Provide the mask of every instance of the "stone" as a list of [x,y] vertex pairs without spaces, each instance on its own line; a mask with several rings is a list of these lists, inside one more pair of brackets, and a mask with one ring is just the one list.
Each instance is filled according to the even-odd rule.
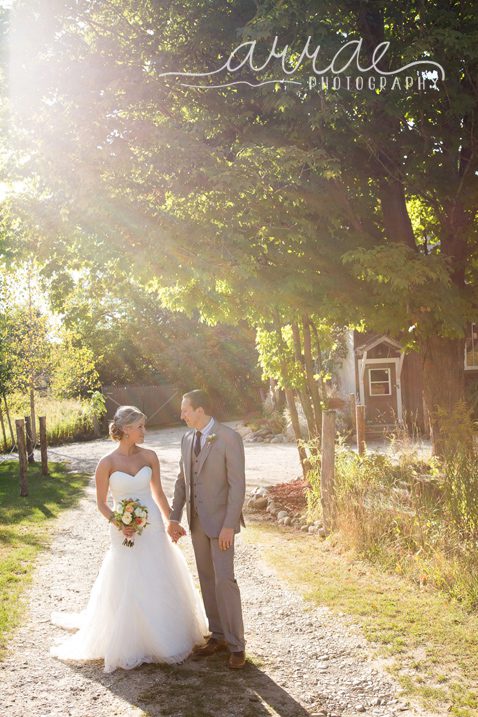
[[270,442],[274,444],[284,443],[285,442],[285,438],[282,434],[278,434],[273,437]]
[[306,525],[302,525],[300,529],[303,532],[308,532],[308,526]]
[[361,704],[359,704],[355,706],[355,710],[360,713],[364,713],[366,710],[365,706]]
[[282,510],[278,512],[277,516],[278,520],[280,520],[289,517],[287,511]]
[[285,526],[289,526],[292,525],[292,521],[291,517],[286,517],[283,522],[283,523]]
[[244,438],[247,436],[251,435],[253,432],[251,428],[247,426],[237,426],[235,430],[240,435]]
[[268,498],[264,496],[260,496],[254,499],[254,507],[257,509],[262,510],[267,508],[268,504]]
[[319,536],[323,538],[327,537],[327,533],[325,529],[323,528],[319,528],[318,531],[317,530]]
[[317,533],[317,530],[315,526],[313,525],[309,525],[307,529],[308,531],[308,533],[313,534]]

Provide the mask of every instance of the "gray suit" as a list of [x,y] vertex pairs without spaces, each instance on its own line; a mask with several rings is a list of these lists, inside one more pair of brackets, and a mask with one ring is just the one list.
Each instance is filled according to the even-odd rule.
[[179,522],[185,505],[192,539],[204,603],[212,636],[218,639],[226,639],[232,652],[244,650],[244,635],[240,594],[234,575],[234,546],[224,551],[219,550],[218,537],[222,527],[233,528],[237,534],[243,521],[242,514],[245,490],[244,448],[242,439],[237,432],[215,421],[206,443],[196,458],[193,449],[195,430],[190,430],[182,437],[180,471],[175,485],[173,502],[170,518]]

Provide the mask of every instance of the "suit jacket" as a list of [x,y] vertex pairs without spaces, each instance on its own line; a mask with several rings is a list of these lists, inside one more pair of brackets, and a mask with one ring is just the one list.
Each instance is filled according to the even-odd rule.
[[241,436],[231,428],[215,421],[205,444],[196,461],[193,453],[194,433],[193,428],[185,433],[182,439],[181,448],[180,470],[175,485],[170,519],[180,522],[185,505],[187,512],[188,525],[191,525],[191,494],[193,494],[194,506],[204,532],[210,537],[217,537],[223,527],[233,528],[236,533],[240,531],[240,526],[244,524],[242,511],[245,495],[245,473],[244,446]]

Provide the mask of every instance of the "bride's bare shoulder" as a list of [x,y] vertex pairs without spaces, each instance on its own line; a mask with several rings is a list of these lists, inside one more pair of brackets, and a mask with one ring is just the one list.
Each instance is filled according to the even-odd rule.
[[140,451],[146,460],[148,464],[152,466],[155,462],[158,462],[158,456],[155,450],[142,447],[141,447]]
[[99,461],[97,465],[97,470],[109,470],[113,466],[114,458],[115,451],[111,451],[111,452],[102,457]]

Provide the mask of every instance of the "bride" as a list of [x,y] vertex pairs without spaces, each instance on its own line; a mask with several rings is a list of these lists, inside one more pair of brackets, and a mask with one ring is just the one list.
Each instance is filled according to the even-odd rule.
[[[123,406],[118,409],[110,426],[110,436],[119,443],[118,447],[100,460],[96,470],[97,507],[110,523],[111,545],[105,556],[84,612],[78,615],[54,613],[51,620],[62,627],[80,629],[49,650],[53,656],[66,660],[89,660],[103,658],[105,672],[112,672],[118,667],[130,669],[146,662],[177,663],[183,661],[197,644],[202,644],[208,631],[203,606],[195,589],[185,560],[178,546],[172,543],[166,531],[170,509],[161,485],[159,461],[155,452],[140,446],[144,441],[145,417],[136,407]],[[141,534],[133,534],[132,528],[116,523],[114,511],[106,504],[109,489],[116,507],[125,499],[137,499],[148,511],[148,523]],[[125,537],[135,542],[133,548],[123,545]]]

